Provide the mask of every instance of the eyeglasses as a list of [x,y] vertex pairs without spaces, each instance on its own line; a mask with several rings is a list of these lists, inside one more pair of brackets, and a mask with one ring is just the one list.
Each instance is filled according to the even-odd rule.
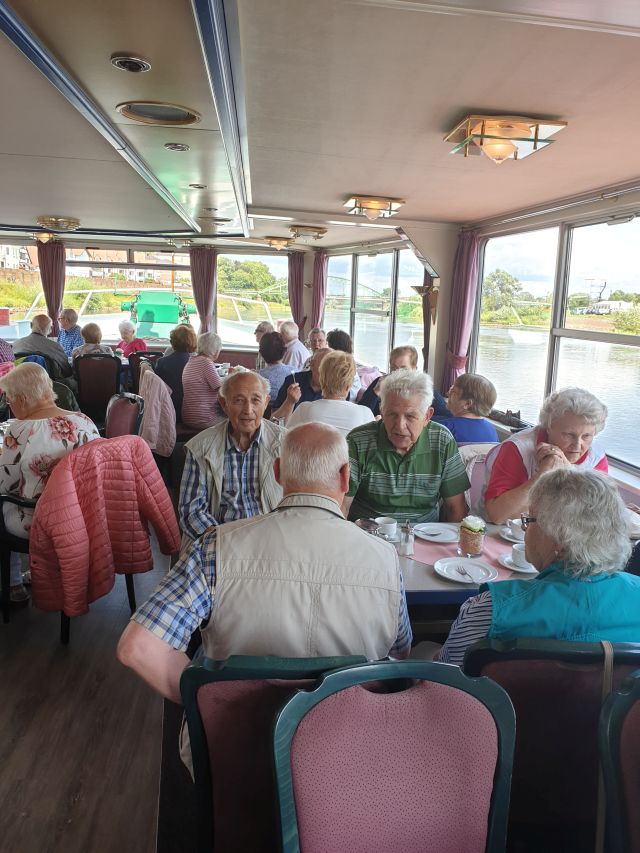
[[530,524],[534,523],[538,520],[536,518],[525,514],[520,515],[522,527],[523,532],[527,530]]

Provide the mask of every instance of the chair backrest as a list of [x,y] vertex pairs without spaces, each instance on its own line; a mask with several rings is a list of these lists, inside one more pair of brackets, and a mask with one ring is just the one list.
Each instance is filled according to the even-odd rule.
[[16,361],[37,363],[46,370],[49,376],[59,375],[55,371],[52,361],[46,356],[41,354],[23,353],[15,353],[15,359]]
[[148,349],[149,350],[135,352],[130,355],[128,359],[131,375],[132,387],[133,391],[137,394],[139,390],[140,370],[140,361],[145,360],[153,364],[159,359],[163,357],[164,351]]
[[196,661],[183,672],[180,685],[190,739],[198,809],[199,849],[210,852],[214,847],[220,850],[277,851],[277,819],[271,759],[271,738],[273,722],[276,713],[295,688],[312,684],[323,672],[343,665],[364,662],[362,657],[298,659],[234,656],[225,661],[214,661],[204,658]]
[[[324,851],[373,850],[415,853],[436,849],[440,853],[480,853],[505,850],[510,777],[516,724],[512,705],[503,690],[486,679],[468,679],[458,668],[422,661],[390,661],[347,668],[325,675],[314,690],[296,693],[278,715],[274,731],[274,748],[283,851]],[[395,682],[396,689],[388,691],[386,682]]]
[[600,755],[606,789],[607,811],[608,853],[640,853],[640,813],[638,806],[640,799],[640,669],[628,677],[618,692],[612,692],[604,703],[600,717],[599,732]]
[[107,406],[112,396],[120,392],[120,382],[121,360],[117,357],[101,353],[90,353],[74,358],[74,369],[78,384],[78,403],[82,412],[90,417],[97,424],[103,424],[105,419]]
[[111,397],[107,406],[105,421],[105,438],[113,438],[124,435],[138,435],[144,409],[144,399],[137,395],[123,392]]
[[[534,639],[520,639],[506,642],[486,640],[472,646],[466,654],[462,670],[470,676],[487,676],[503,687],[510,696],[516,711],[517,731],[509,824],[509,844],[524,845],[523,850],[592,852],[595,833],[598,777],[598,755],[597,736],[603,677],[603,649],[599,643],[581,643]],[[640,644],[614,643],[614,689],[633,670],[640,665]]]
[[79,412],[80,408],[74,394],[70,388],[62,382],[56,380],[52,380],[53,388],[56,395],[56,405],[60,408],[74,412]]
[[475,515],[483,515],[482,496],[486,468],[485,464],[488,452],[497,445],[493,443],[475,443],[460,446],[459,450],[470,483],[470,487],[465,494],[466,501],[471,513]]

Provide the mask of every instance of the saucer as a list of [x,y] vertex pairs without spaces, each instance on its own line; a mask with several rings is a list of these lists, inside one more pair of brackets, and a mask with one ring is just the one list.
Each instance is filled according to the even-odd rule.
[[507,541],[511,543],[517,544],[521,544],[524,542],[524,538],[518,538],[513,535],[509,527],[502,527],[499,532],[500,537]]
[[515,564],[509,554],[505,554],[498,557],[500,564],[509,570],[515,572],[529,574],[539,574],[536,568],[530,564],[526,568]]

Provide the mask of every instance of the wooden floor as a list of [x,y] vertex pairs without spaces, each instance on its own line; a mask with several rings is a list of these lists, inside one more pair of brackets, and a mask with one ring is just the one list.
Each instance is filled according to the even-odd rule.
[[[115,660],[115,647],[129,617],[124,577],[118,577],[111,593],[91,606],[90,614],[71,620],[71,640],[68,648],[59,644],[59,615],[29,608],[13,609],[11,624],[0,626],[0,853],[154,853],[160,759],[162,700]],[[135,577],[137,603],[143,603],[168,568],[169,559],[157,555],[155,571]]]

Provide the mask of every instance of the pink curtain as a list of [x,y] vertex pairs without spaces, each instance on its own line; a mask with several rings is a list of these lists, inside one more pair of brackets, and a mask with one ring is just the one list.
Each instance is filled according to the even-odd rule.
[[304,271],[304,253],[300,252],[290,252],[288,258],[288,292],[290,305],[293,319],[299,328],[299,338],[304,341],[304,327],[306,319],[304,312],[304,301],[303,297],[304,289],[303,279]]
[[61,241],[51,240],[45,243],[38,241],[37,246],[38,265],[48,314],[53,324],[51,335],[57,337],[59,330],[58,318],[63,305],[63,299],[65,284],[65,246]]
[[446,360],[442,380],[441,389],[448,389],[458,376],[465,371],[473,318],[478,281],[479,236],[475,231],[461,232],[455,257],[452,280],[451,302]]
[[326,296],[327,286],[328,257],[326,252],[322,251],[316,251],[314,260],[312,309],[310,327],[313,328],[320,326],[323,316]]
[[217,289],[217,263],[218,249],[204,246],[191,248],[190,253],[191,280],[193,293],[200,320],[200,332],[212,331],[213,326],[213,318],[215,306]]

